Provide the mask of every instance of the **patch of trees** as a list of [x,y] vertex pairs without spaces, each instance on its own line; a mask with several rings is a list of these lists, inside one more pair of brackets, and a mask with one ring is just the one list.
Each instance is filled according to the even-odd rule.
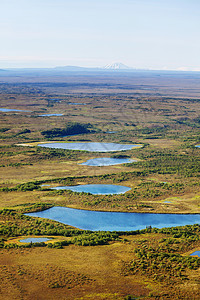
[[108,241],[112,241],[119,240],[119,235],[115,232],[102,232],[98,231],[100,232],[96,232],[88,234],[82,234],[73,238],[71,242],[76,245],[87,246],[104,245],[108,243]]
[[195,270],[200,267],[200,258],[193,257],[189,256],[186,257],[176,253],[165,253],[146,245],[144,245],[139,248],[135,248],[135,254],[136,258],[135,258],[130,262],[124,266],[124,274],[128,275],[131,274],[137,274],[139,273],[146,276],[151,277],[156,281],[163,282],[166,284],[173,284],[177,281],[181,281],[187,279],[185,271],[188,269]]
[[116,158],[121,159],[126,158],[130,158],[130,155],[122,154],[115,154],[110,156],[112,157],[110,158]]
[[70,123],[68,123],[65,128],[54,128],[50,130],[42,131],[41,133],[47,138],[61,137],[69,135],[81,134],[85,134],[91,132],[88,128],[90,127],[91,129],[92,125],[90,124]]
[[5,132],[9,130],[9,128],[3,127],[5,128],[0,128],[0,131],[1,133]]
[[[178,151],[164,150],[155,150],[147,149],[137,155],[144,161],[137,162],[137,168],[138,166],[145,170],[148,170],[149,174],[155,173],[160,174],[179,174],[185,177],[192,177],[199,176],[200,172],[199,155],[197,151],[195,152],[191,149],[186,149],[187,153],[183,154],[178,153]],[[134,166],[136,163],[131,163],[126,166],[130,167]]]

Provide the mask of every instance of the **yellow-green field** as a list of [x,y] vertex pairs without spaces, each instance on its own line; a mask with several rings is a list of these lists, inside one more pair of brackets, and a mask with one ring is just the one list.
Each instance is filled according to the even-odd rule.
[[[84,299],[126,300],[141,299],[200,299],[200,260],[197,256],[193,258],[189,255],[200,248],[200,225],[187,226],[167,231],[148,229],[141,232],[119,233],[114,238],[110,232],[107,240],[98,233],[86,232],[52,221],[23,216],[24,212],[44,209],[51,206],[63,206],[89,210],[164,213],[200,213],[200,149],[195,147],[200,141],[200,110],[198,78],[192,78],[190,83],[184,78],[165,78],[127,77],[87,78],[81,77],[61,77],[37,78],[19,77],[5,78],[0,87],[1,107],[28,110],[30,112],[0,112],[0,299],[18,299],[30,300],[35,299]],[[125,144],[139,144],[141,147],[122,152],[97,153],[93,152],[42,148],[37,144],[52,142],[113,142]],[[99,183],[124,185],[132,189],[122,195],[97,195],[50,190],[48,187],[83,184],[96,184]],[[89,159],[104,157],[119,157],[120,155],[137,161],[129,164],[96,167],[80,165]],[[23,237],[46,236],[54,239],[41,246],[37,245],[24,246],[19,240]],[[67,126],[74,126],[72,122],[87,126],[87,133],[63,136],[58,134],[60,130],[66,131]],[[59,117],[42,117],[38,115],[47,113],[64,113]],[[91,245],[94,233],[96,242]],[[149,89],[144,88],[148,84]]]

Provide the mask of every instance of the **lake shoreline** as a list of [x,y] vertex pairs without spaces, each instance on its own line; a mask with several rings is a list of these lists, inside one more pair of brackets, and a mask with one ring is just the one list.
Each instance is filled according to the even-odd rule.
[[[177,212],[175,213],[170,211],[166,212],[152,212],[136,211],[132,211],[122,210],[118,211],[114,210],[105,210],[101,209],[97,210],[98,209],[81,208],[77,206],[73,205],[71,206],[67,205],[69,206],[58,205],[58,204],[56,205],[52,205],[51,207],[37,210],[37,207],[35,210],[31,208],[31,212],[35,212],[44,211],[49,209],[53,207],[61,207],[73,209],[80,210],[88,211],[101,212],[119,213],[127,213],[129,214],[133,213],[144,214],[162,214],[183,215],[199,215],[200,213],[200,212],[195,213],[183,212],[179,213]],[[28,211],[27,212],[28,214]]]
[[32,217],[36,217],[53,220],[63,224],[75,227],[83,230],[102,231],[130,231],[141,230],[149,227],[154,228],[167,228],[199,224],[200,220],[200,214],[196,214],[194,219],[193,214],[183,214],[179,215],[169,214],[141,213],[113,212],[106,212],[83,210],[60,206],[55,206],[43,211],[29,213],[25,213],[26,216]]

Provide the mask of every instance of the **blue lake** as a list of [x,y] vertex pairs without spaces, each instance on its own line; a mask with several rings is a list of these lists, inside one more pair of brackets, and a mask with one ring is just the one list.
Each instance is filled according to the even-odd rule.
[[196,251],[191,254],[189,255],[191,256],[195,256],[196,254],[199,258],[200,256],[200,251]]
[[64,114],[58,114],[54,113],[56,114],[46,114],[38,115],[42,117],[53,116],[62,116]]
[[74,192],[82,192],[94,194],[99,195],[121,194],[131,190],[131,188],[124,186],[117,185],[101,184],[88,184],[84,185],[68,186],[64,186],[54,187],[50,189],[57,190],[61,190],[65,189],[66,190],[70,190]]
[[195,147],[200,148],[200,145],[196,145]]
[[35,243],[45,242],[51,240],[50,238],[30,238],[32,237],[20,240],[20,242],[25,243],[32,243],[30,242]]
[[82,143],[84,142],[63,143],[59,143],[54,142],[50,143],[39,144],[37,145],[41,147],[52,148],[64,149],[73,150],[80,150],[92,152],[103,152],[118,151],[122,151],[129,150],[133,148],[137,148],[141,147],[141,145],[129,144],[106,143],[96,142],[88,142]]
[[121,164],[134,162],[137,160],[132,160],[124,158],[93,158],[95,159],[90,159],[87,161],[83,163],[81,163],[81,165],[94,166],[107,166]]
[[81,210],[63,207],[53,207],[44,211],[31,213],[27,213],[28,216],[45,218],[53,220],[76,227],[82,229],[86,230],[99,231],[128,231],[144,229],[148,226],[156,227],[158,228],[179,226],[190,225],[200,223],[200,214],[191,215],[187,214],[180,215],[176,214],[164,214],[142,213],[133,213],[111,212],[89,211],[85,210]]
[[0,108],[0,111],[5,112],[13,112],[11,111],[16,112],[31,112],[28,110],[22,110],[14,109]]
[[72,102],[68,103],[68,105],[86,105],[86,103],[75,103]]

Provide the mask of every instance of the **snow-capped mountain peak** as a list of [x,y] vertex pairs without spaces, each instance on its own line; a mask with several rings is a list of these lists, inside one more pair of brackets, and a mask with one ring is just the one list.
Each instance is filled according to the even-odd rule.
[[104,69],[116,70],[131,69],[131,68],[121,63],[113,63],[111,64],[106,64],[108,65],[104,66]]

